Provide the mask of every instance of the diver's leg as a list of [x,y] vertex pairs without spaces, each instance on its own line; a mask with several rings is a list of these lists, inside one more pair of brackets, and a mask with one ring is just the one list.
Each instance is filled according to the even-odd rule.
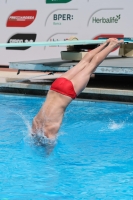
[[92,50],[85,55],[79,63],[66,72],[62,75],[60,76],[63,77],[64,77],[70,80],[74,78],[73,77],[83,70],[87,65],[88,67],[88,65],[96,54],[104,49],[109,43],[112,39],[111,37],[110,39],[109,39],[104,43],[98,47],[93,50]]
[[119,41],[115,39],[111,41],[107,47],[93,57],[92,61],[89,63],[88,64],[84,69],[71,79],[72,84],[73,83],[75,91],[77,95],[80,94],[80,93],[86,86],[89,80],[91,75],[102,61],[103,61],[112,50],[118,46],[124,41],[122,40]]

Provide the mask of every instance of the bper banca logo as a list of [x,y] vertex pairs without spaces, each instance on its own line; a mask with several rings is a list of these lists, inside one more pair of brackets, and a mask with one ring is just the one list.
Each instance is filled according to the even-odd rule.
[[92,19],[92,23],[119,23],[117,22],[121,19],[121,15],[119,14],[120,15],[116,15],[116,17],[112,17],[106,18],[102,17],[102,18],[93,17]]
[[57,21],[58,19],[58,21],[61,20],[65,21],[72,20],[73,20],[73,15],[69,14],[53,14],[53,20]]
[[[14,35],[9,39],[7,43],[25,43],[30,42],[28,43],[32,42],[35,42],[36,38],[36,34],[16,34]],[[7,50],[25,50],[31,47],[29,43],[29,46],[21,47],[6,47]]]
[[73,0],[46,0],[46,3],[49,4],[62,3],[67,3]]
[[25,27],[30,25],[35,20],[37,12],[36,10],[20,10],[13,12],[8,18],[6,26],[9,27]]
[[69,21],[73,20],[74,16],[73,18],[73,15],[69,14],[53,14],[53,21],[54,19],[53,25],[61,25],[61,21]]

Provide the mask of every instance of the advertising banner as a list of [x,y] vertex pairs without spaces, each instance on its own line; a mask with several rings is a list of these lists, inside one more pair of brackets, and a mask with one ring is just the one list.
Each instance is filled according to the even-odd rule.
[[[69,37],[74,36],[81,40],[97,39],[100,37],[132,37],[133,31],[133,27],[130,22],[133,17],[132,7],[133,5],[133,0],[118,0],[114,1],[100,0],[36,0],[0,0],[0,18],[1,16],[0,25],[1,29],[0,34],[0,43],[18,43],[33,42],[52,41],[67,40]],[[60,58],[60,51],[66,50],[66,47],[31,47],[29,43],[29,47],[16,47],[0,48],[0,65],[8,65],[10,62],[17,61],[36,60],[41,59],[56,58]],[[112,52],[112,55],[118,55],[118,48]]]

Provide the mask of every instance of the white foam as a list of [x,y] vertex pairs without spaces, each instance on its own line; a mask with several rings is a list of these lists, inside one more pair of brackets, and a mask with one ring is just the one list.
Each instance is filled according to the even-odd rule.
[[53,139],[48,138],[44,135],[45,134],[38,131],[38,133],[34,134],[35,133],[31,133],[31,135],[35,143],[39,145],[45,145],[54,146],[55,145],[57,140],[55,139],[57,138]]
[[115,121],[111,121],[113,122],[110,122],[109,126],[107,127],[112,130],[116,130],[120,129],[124,126],[124,122],[118,123],[115,122]]

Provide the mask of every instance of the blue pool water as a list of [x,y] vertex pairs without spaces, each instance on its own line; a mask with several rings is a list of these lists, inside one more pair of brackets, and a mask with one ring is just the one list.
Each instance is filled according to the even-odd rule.
[[129,200],[133,199],[133,105],[115,103],[78,101],[73,101],[66,110],[65,116],[59,134],[56,146],[51,154],[47,155],[44,147],[35,145],[29,133],[31,125],[32,119],[36,114],[41,106],[45,98],[7,95],[0,95],[0,181],[0,200],[66,200],[115,200]]

